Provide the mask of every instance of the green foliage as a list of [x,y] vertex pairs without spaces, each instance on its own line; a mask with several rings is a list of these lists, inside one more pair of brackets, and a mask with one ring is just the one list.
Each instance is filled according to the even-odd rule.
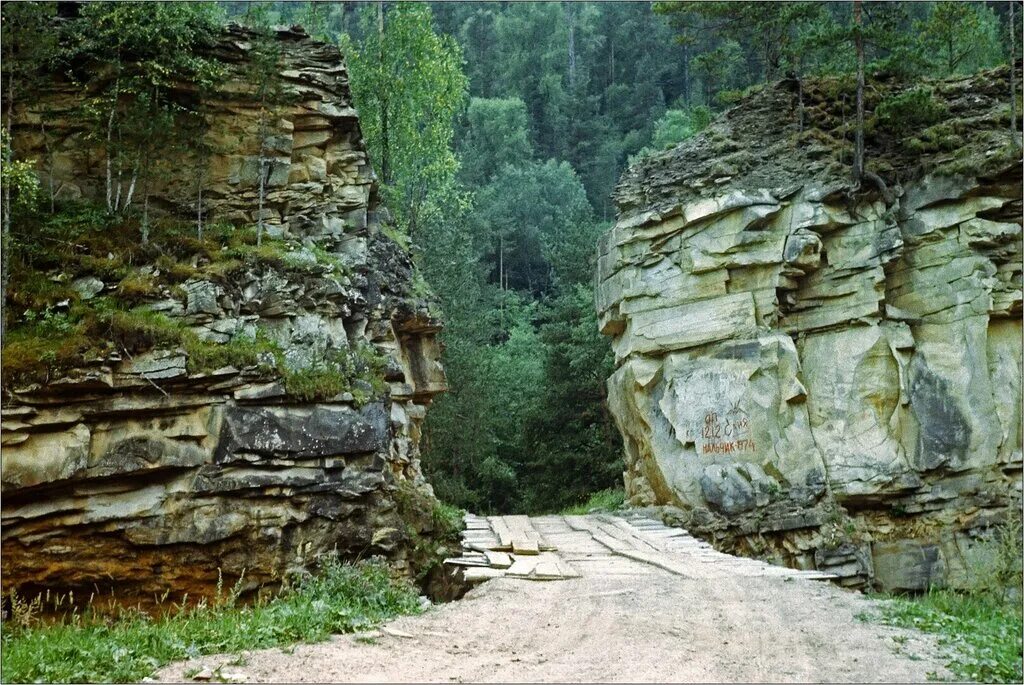
[[987,594],[969,594],[946,590],[934,590],[920,597],[894,597],[883,605],[879,620],[888,625],[910,628],[939,635],[939,645],[947,651],[950,660],[946,665],[957,679],[968,681],[1018,683],[1022,680],[1022,616],[1019,601],[1006,602]]
[[443,539],[454,542],[460,540],[460,534],[464,527],[464,511],[451,505],[435,500],[432,505],[431,518],[434,532]]
[[1024,584],[1024,556],[1021,513],[1015,510],[1002,524],[990,528],[985,534],[981,544],[991,552],[991,556],[982,564],[972,570],[977,589],[1001,600],[1011,601],[1018,597]]
[[[782,70],[799,66],[801,32],[821,17],[825,7],[819,2],[790,2],[778,4],[751,2],[716,2],[678,3],[662,2],[656,4],[655,11],[667,16],[680,33],[679,40],[696,48],[698,55],[694,63],[704,72],[706,104],[711,104],[714,91],[745,86],[761,80],[771,81],[777,78]],[[756,61],[758,71],[745,73],[743,49],[739,46],[749,46],[747,54]],[[738,71],[747,83],[727,85],[729,78]]]
[[462,160],[462,179],[470,186],[480,187],[492,181],[503,167],[519,165],[533,158],[534,152],[528,136],[528,118],[525,103],[517,98],[471,98],[468,109],[466,132],[461,141],[459,152]]
[[389,6],[367,4],[360,11],[363,39],[358,43],[347,36],[342,37],[342,48],[348,59],[355,102],[360,112],[360,124],[372,159],[383,183],[383,195],[403,231],[415,238],[445,216],[459,164],[450,146],[453,139],[452,121],[466,98],[466,80],[460,66],[462,57],[459,47],[450,36],[439,35],[433,30],[430,6],[420,3],[403,3]]
[[246,605],[239,604],[237,591],[155,617],[127,611],[113,622],[87,612],[50,625],[32,619],[32,603],[12,597],[12,618],[2,624],[2,682],[137,682],[168,662],[214,653],[234,652],[325,640],[331,635],[368,629],[394,616],[419,612],[417,593],[409,583],[393,580],[386,566],[379,563],[343,564],[332,557],[322,558],[320,572],[275,598]]
[[702,131],[710,125],[712,118],[712,112],[706,106],[697,106],[690,109],[669,109],[657,123],[652,140],[652,144],[655,149],[665,149],[693,136]]
[[770,82],[784,75],[851,73],[856,67],[853,39],[859,29],[864,38],[867,70],[908,78],[924,75],[942,76],[965,73],[1007,61],[1006,47],[1000,37],[1006,32],[993,8],[981,2],[863,2],[863,24],[858,30],[853,25],[851,3],[788,2],[784,3],[730,2],[655,3],[655,11],[666,17],[677,33],[677,40],[692,53],[693,73],[705,105],[729,105],[733,95],[756,83]]
[[274,371],[280,350],[278,346],[261,335],[255,337],[237,336],[224,343],[216,343],[203,340],[190,331],[182,334],[181,343],[187,357],[188,369],[190,373],[205,373],[230,366],[240,369],[257,367],[266,372]]
[[425,493],[407,480],[401,480],[393,492],[399,517],[402,522],[404,536],[412,543],[409,558],[410,566],[415,570],[417,582],[423,580],[460,546],[464,512],[460,509],[443,503]]
[[612,512],[622,507],[624,503],[624,492],[620,489],[608,489],[592,493],[585,502],[563,509],[560,513],[564,515],[582,515],[595,512]]
[[343,369],[336,363],[327,362],[304,368],[293,370],[287,370],[284,375],[285,388],[288,393],[298,399],[310,401],[332,397],[347,392],[351,389],[351,381]]
[[640,158],[654,152],[669,149],[701,132],[709,126],[713,118],[713,112],[707,107],[703,105],[698,105],[691,108],[679,109],[668,109],[656,123],[650,147],[645,147],[630,159],[631,164],[636,162]]
[[[40,188],[39,180],[34,170],[35,164],[32,160],[14,160],[11,148],[10,136],[6,128],[0,131],[0,152],[3,162],[0,168],[0,183],[10,193],[11,201],[10,211],[15,212],[26,210],[34,206],[39,198]],[[9,211],[5,206],[4,212]]]
[[1004,59],[1000,36],[999,22],[992,8],[983,3],[939,1],[933,3],[927,19],[915,23],[915,30],[919,33],[922,49],[927,56],[933,69],[945,75],[974,72],[979,69],[993,66]]
[[896,135],[900,135],[936,124],[944,119],[948,113],[945,106],[936,99],[930,89],[916,88],[882,100],[875,109],[875,115],[879,127]]
[[90,94],[82,109],[83,118],[89,122],[89,137],[103,145],[106,157],[106,207],[111,212],[128,212],[137,191],[143,205],[142,242],[148,242],[148,196],[151,176],[158,172],[168,149],[187,151],[203,137],[182,134],[194,128],[185,121],[200,116],[195,103],[174,96],[175,85],[185,80],[201,91],[222,77],[223,70],[217,61],[203,55],[197,48],[213,44],[219,19],[215,3],[150,2],[146,3],[95,2],[82,5],[79,18],[62,25],[60,60]]
[[570,165],[552,160],[542,164],[526,160],[518,166],[506,165],[495,176],[492,181],[477,193],[476,204],[471,220],[475,237],[485,248],[489,263],[498,268],[505,287],[539,293],[547,290],[556,275],[572,282],[589,281],[591,246],[597,243],[597,226],[583,186]]
[[132,272],[125,276],[117,285],[116,297],[129,304],[137,304],[160,293],[156,278],[150,274],[139,272]]
[[[156,348],[180,348],[186,353],[188,373],[206,373],[229,366],[283,379],[287,390],[311,402],[349,391],[358,405],[385,394],[386,358],[372,346],[360,346],[328,355],[312,368],[297,371],[287,366],[280,346],[260,332],[254,337],[237,336],[223,343],[202,339],[183,322],[149,310],[146,303],[169,296],[186,297],[177,284],[194,277],[225,283],[242,270],[272,268],[287,273],[343,276],[345,268],[336,256],[319,249],[307,249],[285,241],[271,239],[258,246],[256,230],[209,225],[202,239],[195,237],[190,226],[168,219],[154,223],[151,243],[144,246],[130,237],[138,232],[138,219],[113,215],[96,206],[74,203],[53,214],[31,214],[13,235],[13,277],[8,287],[6,315],[11,326],[4,342],[3,382],[8,383],[44,382],[69,369],[113,352],[132,355]],[[117,282],[111,294],[82,302],[68,283],[82,274]]]
[[385,393],[387,388],[384,379],[387,363],[385,357],[371,345],[361,344],[353,348],[329,352],[322,359],[310,366],[296,369],[288,368],[278,354],[278,366],[282,371],[285,388],[289,395],[308,401],[327,399],[346,392],[351,393],[356,406],[361,406]]
[[973,586],[969,592],[933,589],[919,597],[891,597],[883,606],[880,615],[861,615],[862,620],[879,620],[885,624],[909,628],[936,634],[949,660],[946,665],[956,678],[968,681],[1018,683],[1022,681],[1024,662],[1024,619],[1022,615],[1021,592],[1024,575],[1022,571],[1022,528],[1020,512],[1015,511],[1002,523],[989,529],[977,543],[979,551],[988,552],[968,568]]
[[532,511],[555,510],[583,499],[590,493],[614,487],[621,487],[621,440],[605,408],[605,381],[613,371],[613,355],[606,339],[599,333],[590,284],[576,283],[544,302],[541,312],[540,336],[545,352],[543,391],[526,426],[526,434],[534,438],[527,443],[521,479],[525,492],[525,509]]
[[[642,13],[624,10],[599,29],[602,13],[593,7],[550,4],[434,6],[434,16],[422,5],[385,6],[382,33],[376,6],[365,6],[341,43],[350,57],[353,89],[376,170],[383,177],[385,199],[395,214],[399,232],[412,235],[411,249],[441,307],[449,392],[436,399],[425,425],[424,465],[440,497],[474,510],[507,511],[556,506],[615,483],[619,470],[616,440],[601,406],[605,366],[575,370],[585,379],[585,390],[570,378],[574,358],[607,359],[607,344],[595,330],[590,285],[596,239],[603,227],[596,221],[586,186],[592,179],[604,185],[594,194],[604,207],[627,152],[638,149],[651,131],[648,108],[663,108],[665,97],[653,84],[638,102],[625,84],[638,77],[648,84],[666,72],[662,61],[644,57],[629,29]],[[595,119],[600,91],[608,85],[616,95],[615,108],[632,136],[625,146],[616,141],[610,123]],[[618,43],[611,83],[592,78],[601,44],[598,31],[615,29]],[[459,68],[459,49],[449,36],[437,35],[439,27],[457,35],[468,61],[471,98],[456,137],[452,122],[462,106],[467,81]],[[578,69],[566,68],[567,23],[572,21]],[[422,91],[430,89],[442,99],[436,104],[424,102]],[[610,140],[592,148],[599,128]],[[661,26],[647,13],[648,34]],[[419,134],[407,134],[409,122],[416,122]],[[556,316],[569,316],[567,331]],[[566,348],[585,342],[587,351]]]

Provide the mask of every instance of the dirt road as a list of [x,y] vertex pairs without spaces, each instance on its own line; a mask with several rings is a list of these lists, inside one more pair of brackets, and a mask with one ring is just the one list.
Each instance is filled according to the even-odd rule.
[[875,603],[823,581],[749,560],[718,554],[698,541],[649,521],[626,522],[608,517],[536,517],[531,522],[579,577],[548,582],[504,577],[484,582],[460,601],[431,608],[423,615],[399,618],[371,635],[339,636],[326,643],[246,653],[239,665],[228,665],[236,656],[214,656],[169,666],[160,673],[160,680],[181,681],[196,668],[221,669],[252,682],[538,681],[779,682],[925,682],[930,672],[945,673],[927,636],[858,621],[856,614],[873,610]]

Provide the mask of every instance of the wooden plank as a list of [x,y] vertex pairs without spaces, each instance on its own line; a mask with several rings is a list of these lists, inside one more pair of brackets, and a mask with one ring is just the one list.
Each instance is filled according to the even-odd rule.
[[496,549],[507,550],[511,549],[513,536],[511,531],[501,517],[492,517],[490,520],[492,529],[497,536],[499,543]]
[[558,561],[559,573],[565,578],[575,578],[580,577],[580,573],[569,563],[565,560],[559,557]]
[[523,515],[510,515],[501,517],[512,532],[514,538],[523,538],[537,542],[539,549],[549,551],[555,551],[556,547],[550,544],[544,537],[535,527],[530,517]]
[[462,545],[464,549],[473,551],[483,553],[491,549],[492,545],[483,545],[468,543],[464,541]]
[[551,561],[540,561],[536,566],[530,579],[560,579],[563,577],[558,566],[557,562]]
[[493,544],[497,544],[499,541],[497,536],[489,535],[468,535],[463,537],[464,540],[471,543],[484,544],[488,545]]
[[[633,547],[642,551],[661,552],[662,549],[641,537],[625,522],[618,519],[611,521],[606,521],[601,524],[601,529],[610,535],[624,541]],[[616,531],[620,535],[615,535]]]
[[491,565],[485,557],[478,558],[464,557],[457,557],[453,558],[448,558],[444,560],[444,564],[459,566],[487,567]]
[[594,540],[600,543],[614,552],[619,553],[630,549],[630,545],[620,540],[599,532],[594,532],[592,536]]
[[529,517],[524,515],[510,515],[502,517],[516,537],[537,541],[539,543],[541,536],[539,532],[535,529]]
[[515,555],[538,555],[540,551],[538,544],[536,541],[523,538],[514,538],[512,541],[512,550]]
[[509,554],[498,551],[488,550],[484,552],[490,566],[497,568],[509,568],[513,562]]
[[512,565],[506,572],[509,577],[517,577],[524,578],[528,577],[534,570],[538,561],[537,557],[521,557],[515,559]]
[[505,575],[505,571],[503,570],[487,567],[468,567],[464,572],[464,579],[470,583],[477,583],[492,579],[501,577]]

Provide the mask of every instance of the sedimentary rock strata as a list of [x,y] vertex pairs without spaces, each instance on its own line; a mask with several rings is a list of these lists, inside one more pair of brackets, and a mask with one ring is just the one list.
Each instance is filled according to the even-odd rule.
[[[260,334],[276,342],[289,369],[314,369],[329,355],[367,348],[386,358],[383,393],[356,378],[352,391],[314,402],[290,395],[281,379],[261,365],[190,374],[188,350],[167,346],[133,356],[114,352],[41,384],[4,388],[2,476],[3,588],[76,590],[81,598],[116,587],[120,599],[210,594],[222,574],[228,588],[240,579],[245,590],[307,570],[321,553],[336,549],[347,557],[386,554],[402,567],[413,534],[430,532],[403,517],[402,502],[431,496],[419,470],[419,429],[432,397],[446,388],[435,336],[440,327],[424,300],[413,295],[413,266],[407,255],[380,231],[376,188],[349,93],[344,63],[336,48],[315,42],[293,30],[280,30],[281,76],[292,97],[278,116],[265,215],[270,235],[284,239],[293,248],[284,263],[256,263],[219,282],[198,277],[143,305],[185,325],[203,340],[220,343]],[[232,74],[209,103],[210,135],[215,151],[208,169],[207,220],[252,224],[257,215],[257,107],[242,76],[252,36],[231,26],[214,51]],[[95,156],[83,153],[72,118],[50,123],[55,164],[42,164],[65,194],[96,198],[102,195],[102,174]],[[31,108],[18,113],[15,140],[32,142],[31,131],[42,115],[74,102],[75,94],[58,83]],[[182,163],[155,188],[152,202],[166,211],[195,211],[185,192],[191,182]],[[117,286],[89,276],[73,284],[84,301]],[[22,155],[44,159],[45,150],[22,150]]]
[[[796,98],[784,82],[749,100],[696,139],[642,163],[626,174],[618,190],[619,222],[600,241],[596,300],[602,332],[611,337],[618,367],[608,382],[609,405],[625,441],[627,494],[633,504],[673,505],[689,529],[703,532],[730,549],[765,555],[797,567],[833,570],[856,584],[872,578],[885,589],[922,589],[935,582],[965,582],[983,548],[973,543],[987,526],[1019,506],[1021,486],[1021,164],[1012,151],[1002,97],[1009,89],[1005,70],[934,86],[949,111],[975,128],[961,151],[915,155],[879,137],[869,138],[868,159],[882,159],[890,176],[885,188],[852,186],[845,170],[822,158],[796,128]],[[723,166],[722,150],[743,150],[742,158]]]

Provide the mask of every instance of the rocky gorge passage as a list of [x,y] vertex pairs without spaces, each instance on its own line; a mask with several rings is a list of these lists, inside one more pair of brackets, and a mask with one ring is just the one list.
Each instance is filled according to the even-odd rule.
[[[1021,507],[1021,162],[1008,134],[1008,68],[925,85],[917,92],[892,81],[871,84],[867,164],[889,183],[850,187],[841,82],[823,79],[797,94],[798,83],[784,81],[766,88],[727,113],[702,134],[631,168],[616,191],[620,218],[600,243],[596,299],[602,332],[612,339],[617,369],[608,381],[609,407],[625,440],[627,497],[633,505],[664,505],[666,516],[726,549],[837,575],[849,586],[870,582],[887,590],[924,590],[935,584],[971,585],[973,571],[985,564],[984,531]],[[912,95],[930,106],[935,118],[918,122],[919,112],[904,111],[898,131],[884,113]]]
[[855,615],[873,610],[875,602],[802,573],[719,553],[684,533],[638,514],[630,519],[592,515],[534,517],[526,524],[554,548],[559,562],[575,570],[576,577],[545,581],[506,577],[485,581],[459,601],[432,607],[423,615],[401,618],[371,633],[335,637],[326,643],[211,657],[170,665],[156,677],[163,682],[191,681],[187,674],[218,674],[225,679],[248,682],[742,682],[773,681],[822,682],[924,682],[930,672],[944,675],[929,637],[860,621]]

